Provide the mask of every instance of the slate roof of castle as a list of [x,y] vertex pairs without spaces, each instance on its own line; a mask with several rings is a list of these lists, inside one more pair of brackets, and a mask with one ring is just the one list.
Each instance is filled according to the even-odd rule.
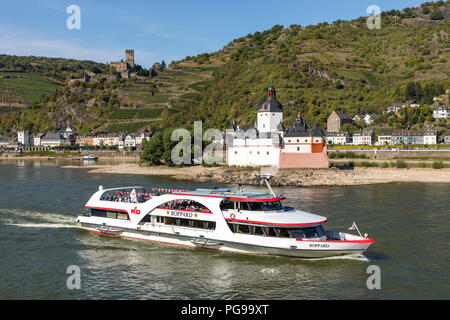
[[299,112],[297,116],[297,117],[292,127],[289,128],[287,133],[284,137],[309,137],[313,136],[316,137],[320,137],[324,136],[324,134],[318,122],[315,123],[314,127],[309,129],[306,123],[302,118]]

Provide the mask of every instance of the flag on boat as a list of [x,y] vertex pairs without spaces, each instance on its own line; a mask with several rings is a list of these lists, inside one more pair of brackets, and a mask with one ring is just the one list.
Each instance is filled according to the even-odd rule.
[[357,228],[356,224],[354,221],[352,225],[348,230],[356,230]]

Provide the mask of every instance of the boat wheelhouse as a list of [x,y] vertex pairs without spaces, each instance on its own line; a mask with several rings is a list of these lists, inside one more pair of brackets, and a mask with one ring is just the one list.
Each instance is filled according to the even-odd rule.
[[268,254],[312,258],[342,255],[358,255],[365,251],[374,241],[366,236],[338,232],[326,231],[322,225],[328,220],[324,217],[283,205],[284,196],[274,194],[269,184],[270,193],[258,193],[227,189],[199,189],[191,191],[175,189],[132,187],[105,189],[100,186],[98,191],[87,202],[86,207],[89,211],[76,218],[78,223],[85,229],[105,235],[132,238],[198,248],[228,251],[251,254]]

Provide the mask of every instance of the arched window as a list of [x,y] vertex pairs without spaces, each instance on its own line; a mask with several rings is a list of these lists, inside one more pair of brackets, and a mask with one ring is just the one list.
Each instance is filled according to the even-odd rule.
[[197,202],[193,200],[185,199],[178,199],[176,200],[172,200],[160,205],[157,209],[167,209],[174,210],[187,211],[198,212],[211,213],[211,211],[206,207],[200,203]]

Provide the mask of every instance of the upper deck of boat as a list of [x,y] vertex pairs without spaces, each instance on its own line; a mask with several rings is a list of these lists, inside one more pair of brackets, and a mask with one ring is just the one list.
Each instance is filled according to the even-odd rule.
[[129,187],[109,189],[102,189],[103,192],[111,192],[129,194],[135,191],[137,195],[141,195],[154,197],[166,194],[173,195],[203,197],[208,197],[219,198],[234,201],[259,202],[265,202],[280,201],[286,198],[280,194],[275,196],[269,193],[265,193],[249,192],[241,190],[233,191],[228,188],[202,189],[190,190],[158,188],[145,188],[137,186],[133,187]]
[[245,192],[243,191],[231,191],[231,189],[197,189],[192,191],[172,192],[169,193],[174,194],[190,196],[210,197],[223,198],[229,200],[238,201],[261,202],[279,201],[285,199],[283,195],[278,195],[275,197],[268,193]]

